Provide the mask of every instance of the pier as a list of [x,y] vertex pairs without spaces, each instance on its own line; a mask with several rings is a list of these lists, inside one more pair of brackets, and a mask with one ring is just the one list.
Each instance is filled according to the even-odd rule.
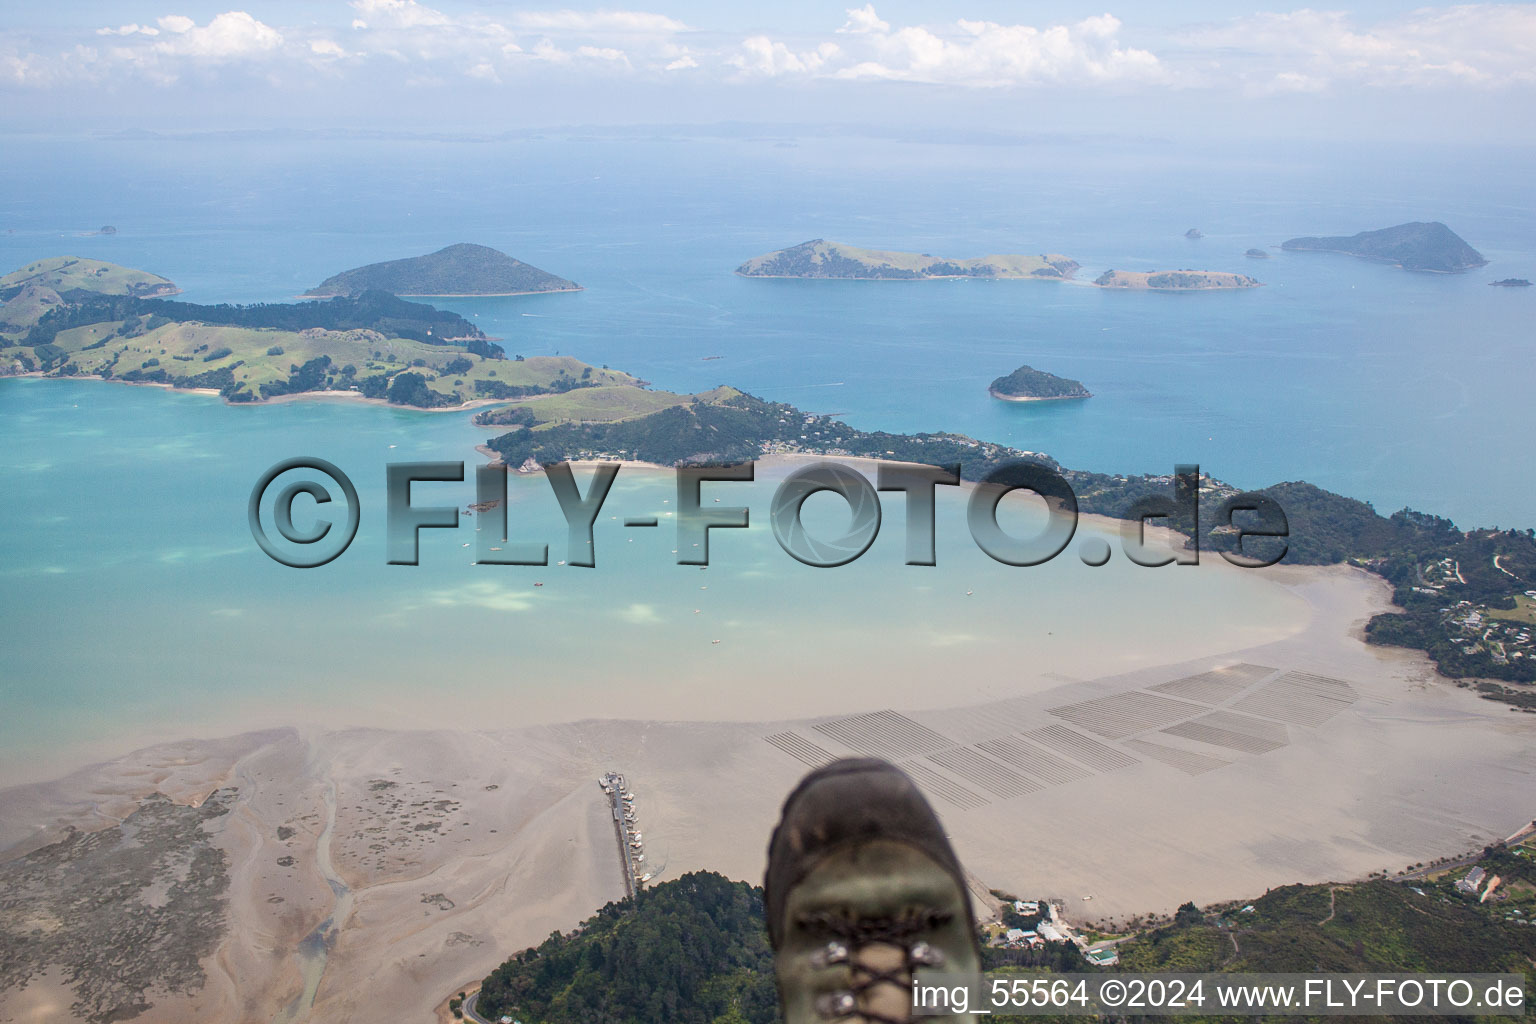
[[645,866],[643,835],[640,830],[635,805],[636,799],[622,773],[608,771],[598,781],[609,799],[624,882],[626,897],[633,897],[641,886],[653,876]]

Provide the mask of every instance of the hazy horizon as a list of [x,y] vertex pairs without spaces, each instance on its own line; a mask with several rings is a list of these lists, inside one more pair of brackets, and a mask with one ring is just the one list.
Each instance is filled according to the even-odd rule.
[[886,131],[1057,133],[1181,139],[1286,139],[1523,144],[1536,124],[1536,7],[1515,4],[1415,5],[1367,2],[1327,11],[1281,4],[1159,6],[1142,2],[1019,8],[991,0],[973,0],[938,13],[911,3],[792,3],[771,8],[666,0],[635,9],[369,0],[308,5],[270,0],[235,6],[218,3],[98,3],[10,11],[0,26],[0,131],[118,130],[407,129],[468,133],[578,126],[754,124],[863,125]]

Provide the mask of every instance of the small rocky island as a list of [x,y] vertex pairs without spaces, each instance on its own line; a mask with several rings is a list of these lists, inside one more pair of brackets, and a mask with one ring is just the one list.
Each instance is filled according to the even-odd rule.
[[1137,272],[1108,270],[1092,283],[1102,288],[1137,290],[1183,291],[1257,288],[1262,283],[1247,275],[1215,271],[1185,270],[1153,272]]
[[994,398],[1014,402],[1032,402],[1091,398],[1092,395],[1080,381],[1061,377],[1024,365],[1007,375],[994,379],[989,388],[989,392]]
[[957,278],[1066,280],[1080,267],[1077,262],[1060,254],[1022,255],[995,255],[966,259],[944,259],[925,254],[867,249],[817,239],[748,260],[735,270],[738,275],[749,277],[866,280],[915,280]]
[[1245,256],[1249,258],[1260,259],[1267,259],[1271,258],[1270,254],[1264,250],[1259,248],[1250,248],[1245,252]]
[[1310,237],[1293,238],[1281,244],[1283,250],[1341,253],[1394,264],[1404,269],[1444,273],[1454,273],[1486,265],[1487,259],[1441,222],[1412,222],[1378,230],[1361,232],[1352,236]]
[[399,296],[490,296],[579,291],[579,285],[518,260],[490,247],[467,243],[459,243],[427,255],[372,264],[336,274],[303,294],[303,298],[325,298],[337,296],[356,296],[372,289]]
[[1530,280],[1518,278],[1507,278],[1490,282],[1490,286],[1499,287],[1529,287],[1533,284]]
[[1184,237],[1191,240],[1198,240],[1204,238],[1204,233],[1198,227],[1191,227],[1185,232]]

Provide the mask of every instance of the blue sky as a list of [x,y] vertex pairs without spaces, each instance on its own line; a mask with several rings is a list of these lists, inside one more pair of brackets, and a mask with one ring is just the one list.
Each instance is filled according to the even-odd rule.
[[400,0],[136,0],[128,2],[9,6],[0,20],[0,124],[14,129],[58,124],[208,127],[347,124],[509,128],[565,123],[660,123],[712,121],[873,122],[947,128],[1185,134],[1201,132],[1529,142],[1536,97],[1536,6],[1526,4],[1415,5],[1377,1],[1323,9],[1272,3],[1081,0],[1059,3],[960,0],[944,4],[906,2],[729,4],[686,0],[638,0],[628,5]]

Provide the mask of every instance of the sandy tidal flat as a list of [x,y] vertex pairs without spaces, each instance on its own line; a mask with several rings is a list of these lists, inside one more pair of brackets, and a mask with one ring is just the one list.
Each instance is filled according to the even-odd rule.
[[[0,795],[1,940],[8,955],[0,1018],[101,1020],[128,1006],[144,1021],[429,1020],[442,1002],[512,954],[623,894],[612,821],[597,775],[621,769],[636,791],[648,858],[663,879],[702,867],[758,881],[768,835],[782,798],[809,765],[830,756],[876,753],[904,764],[929,792],[977,885],[1063,899],[1073,920],[1101,920],[1254,894],[1281,883],[1345,879],[1482,846],[1533,818],[1536,721],[1432,678],[1420,657],[1363,646],[1357,629],[1388,597],[1380,581],[1352,569],[1285,570],[1283,582],[1311,612],[1303,630],[1260,646],[1089,679],[1019,676],[995,698],[947,707],[944,695],[809,718],[728,722],[596,720],[495,731],[281,730],[165,745]],[[222,912],[222,928],[183,936],[157,912],[170,894],[188,907]],[[159,935],[118,957],[110,934],[88,927],[81,906]],[[196,949],[194,978],[174,955]]]

